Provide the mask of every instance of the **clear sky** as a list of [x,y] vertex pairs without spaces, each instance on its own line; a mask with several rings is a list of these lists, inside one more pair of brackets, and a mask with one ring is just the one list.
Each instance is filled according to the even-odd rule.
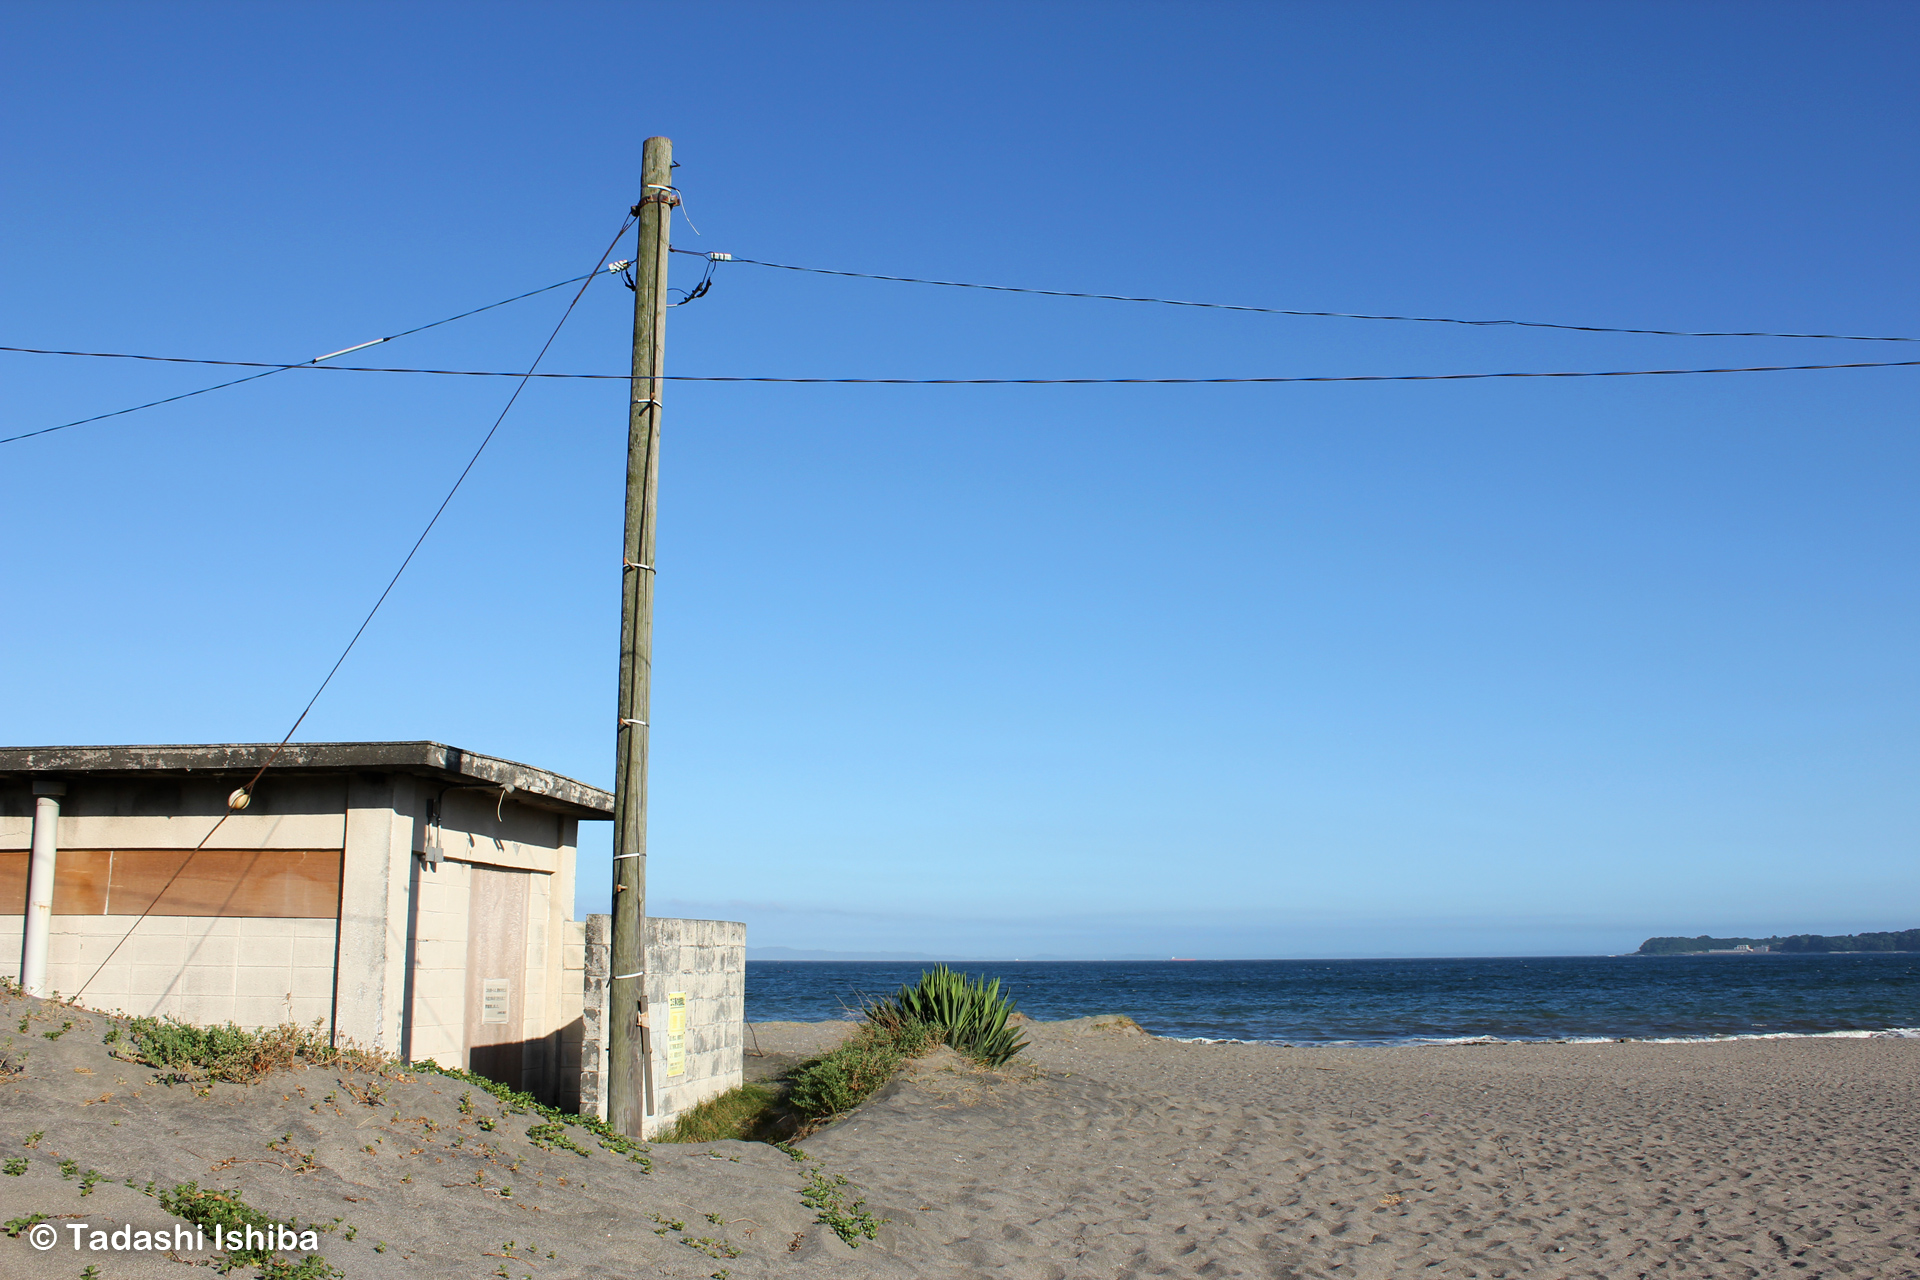
[[[1616,953],[1655,933],[1836,932],[1916,926],[1918,368],[1671,378],[1217,387],[671,387],[661,493],[650,901],[655,912],[745,919],[755,945],[1001,956]],[[672,136],[688,213],[677,244],[827,268],[1285,307],[1628,326],[1920,335],[1917,11],[1911,4],[1685,4],[9,5],[3,12],[5,344],[297,361],[587,271],[637,195],[642,139]],[[288,727],[505,400],[497,380],[301,372],[0,448],[8,539],[0,740],[18,744],[276,740]],[[432,738],[611,784],[625,414],[620,383],[544,383],[530,389],[299,736],[311,740]],[[735,264],[670,321],[670,369],[693,375],[1120,377],[1612,369],[1920,359],[1908,344],[1622,336],[1234,314],[849,281]],[[0,354],[2,436],[217,382],[209,368]],[[529,360],[566,300],[557,292],[365,353],[362,363],[508,370]],[[587,293],[545,367],[623,372],[631,295],[604,280]],[[607,908],[605,824],[584,835],[579,910]]]

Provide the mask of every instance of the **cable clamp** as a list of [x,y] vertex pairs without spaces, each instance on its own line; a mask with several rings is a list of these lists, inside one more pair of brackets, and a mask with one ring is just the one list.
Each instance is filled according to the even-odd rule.
[[635,719],[622,718],[617,722],[622,726],[627,726],[648,727],[647,722],[643,720]]
[[[615,861],[627,859],[644,857],[644,853],[628,853],[614,856]],[[626,886],[620,886],[622,890]]]
[[729,253],[711,252],[706,255],[709,261],[714,262],[729,262],[733,260],[733,256]]
[[623,567],[627,569],[639,569],[651,572],[655,571],[653,565],[627,561],[623,561]]
[[632,261],[623,259],[609,264],[605,269],[610,273],[615,273],[623,271],[632,266]]
[[638,971],[638,972],[621,975],[613,975],[611,980],[623,980],[641,977],[645,977],[645,971]]
[[663,407],[662,402],[657,399],[646,399],[633,401],[632,404],[642,406],[646,406],[650,405],[656,408]]

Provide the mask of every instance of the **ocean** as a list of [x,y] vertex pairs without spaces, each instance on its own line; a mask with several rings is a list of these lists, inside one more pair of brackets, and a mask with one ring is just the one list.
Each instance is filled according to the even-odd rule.
[[[957,962],[952,967],[998,979],[1024,1013],[1045,1020],[1124,1012],[1156,1035],[1196,1040],[1232,1040],[1294,1045],[1445,1043],[1466,1040],[1696,1039],[1751,1036],[1920,1035],[1920,954],[1132,962]],[[746,1011],[748,1021],[814,1021],[849,1016],[863,995],[886,996],[930,966],[919,963],[748,961]]]

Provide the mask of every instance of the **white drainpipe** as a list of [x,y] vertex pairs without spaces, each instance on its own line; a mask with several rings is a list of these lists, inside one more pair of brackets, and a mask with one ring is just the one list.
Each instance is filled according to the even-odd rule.
[[36,799],[31,841],[27,908],[24,921],[24,944],[21,975],[22,985],[27,994],[43,998],[48,995],[46,978],[50,938],[57,852],[57,827],[60,814],[60,796],[65,795],[65,782],[56,779],[35,778],[31,786]]

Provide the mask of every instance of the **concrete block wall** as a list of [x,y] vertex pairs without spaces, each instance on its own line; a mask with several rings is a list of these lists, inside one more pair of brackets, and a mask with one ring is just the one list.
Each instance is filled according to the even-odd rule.
[[591,913],[583,924],[583,984],[582,1037],[578,1113],[607,1119],[608,1105],[605,1091],[607,1075],[607,992],[611,969],[611,915]]
[[[671,1127],[679,1115],[706,1099],[742,1084],[745,980],[745,927],[744,923],[650,917],[647,921],[647,984],[652,1051],[653,1111],[647,1122],[647,1137]],[[610,916],[589,916],[583,936],[584,998],[580,1112],[605,1117],[607,982],[610,960]],[[684,1065],[681,1075],[668,1075],[669,993],[685,993],[687,998]]]
[[[586,992],[587,982],[588,922],[568,920],[564,926],[560,968],[561,1018],[558,1085],[554,1105],[564,1110],[579,1112],[588,1072],[593,1074],[592,1086],[597,1096],[599,1063],[597,1057],[589,1058],[588,1041],[598,1046],[605,1001],[592,1004],[594,1027],[590,1030],[587,1024],[589,1005]],[[601,938],[601,982],[604,989],[606,939]],[[604,922],[609,917],[593,917]]]
[[466,1066],[464,1044],[467,985],[468,926],[472,871],[468,864],[445,859],[436,866],[421,864],[417,869],[413,949],[411,1023],[406,1055],[411,1060],[431,1059],[446,1066]]
[[[331,1028],[337,923],[329,919],[171,916],[62,915],[53,917],[48,966],[49,989],[71,998],[85,984],[82,1000],[87,1007],[139,1016],[170,1016],[199,1025],[234,1023],[250,1029],[293,1023]],[[0,916],[0,973],[18,979],[22,949],[22,916]]]
[[[744,965],[745,925],[737,922],[661,918],[648,920],[648,993],[653,1050],[654,1126],[670,1127],[678,1115],[705,1099],[742,1084],[745,978]],[[669,994],[682,991],[687,997],[683,1073],[668,1075]]]

